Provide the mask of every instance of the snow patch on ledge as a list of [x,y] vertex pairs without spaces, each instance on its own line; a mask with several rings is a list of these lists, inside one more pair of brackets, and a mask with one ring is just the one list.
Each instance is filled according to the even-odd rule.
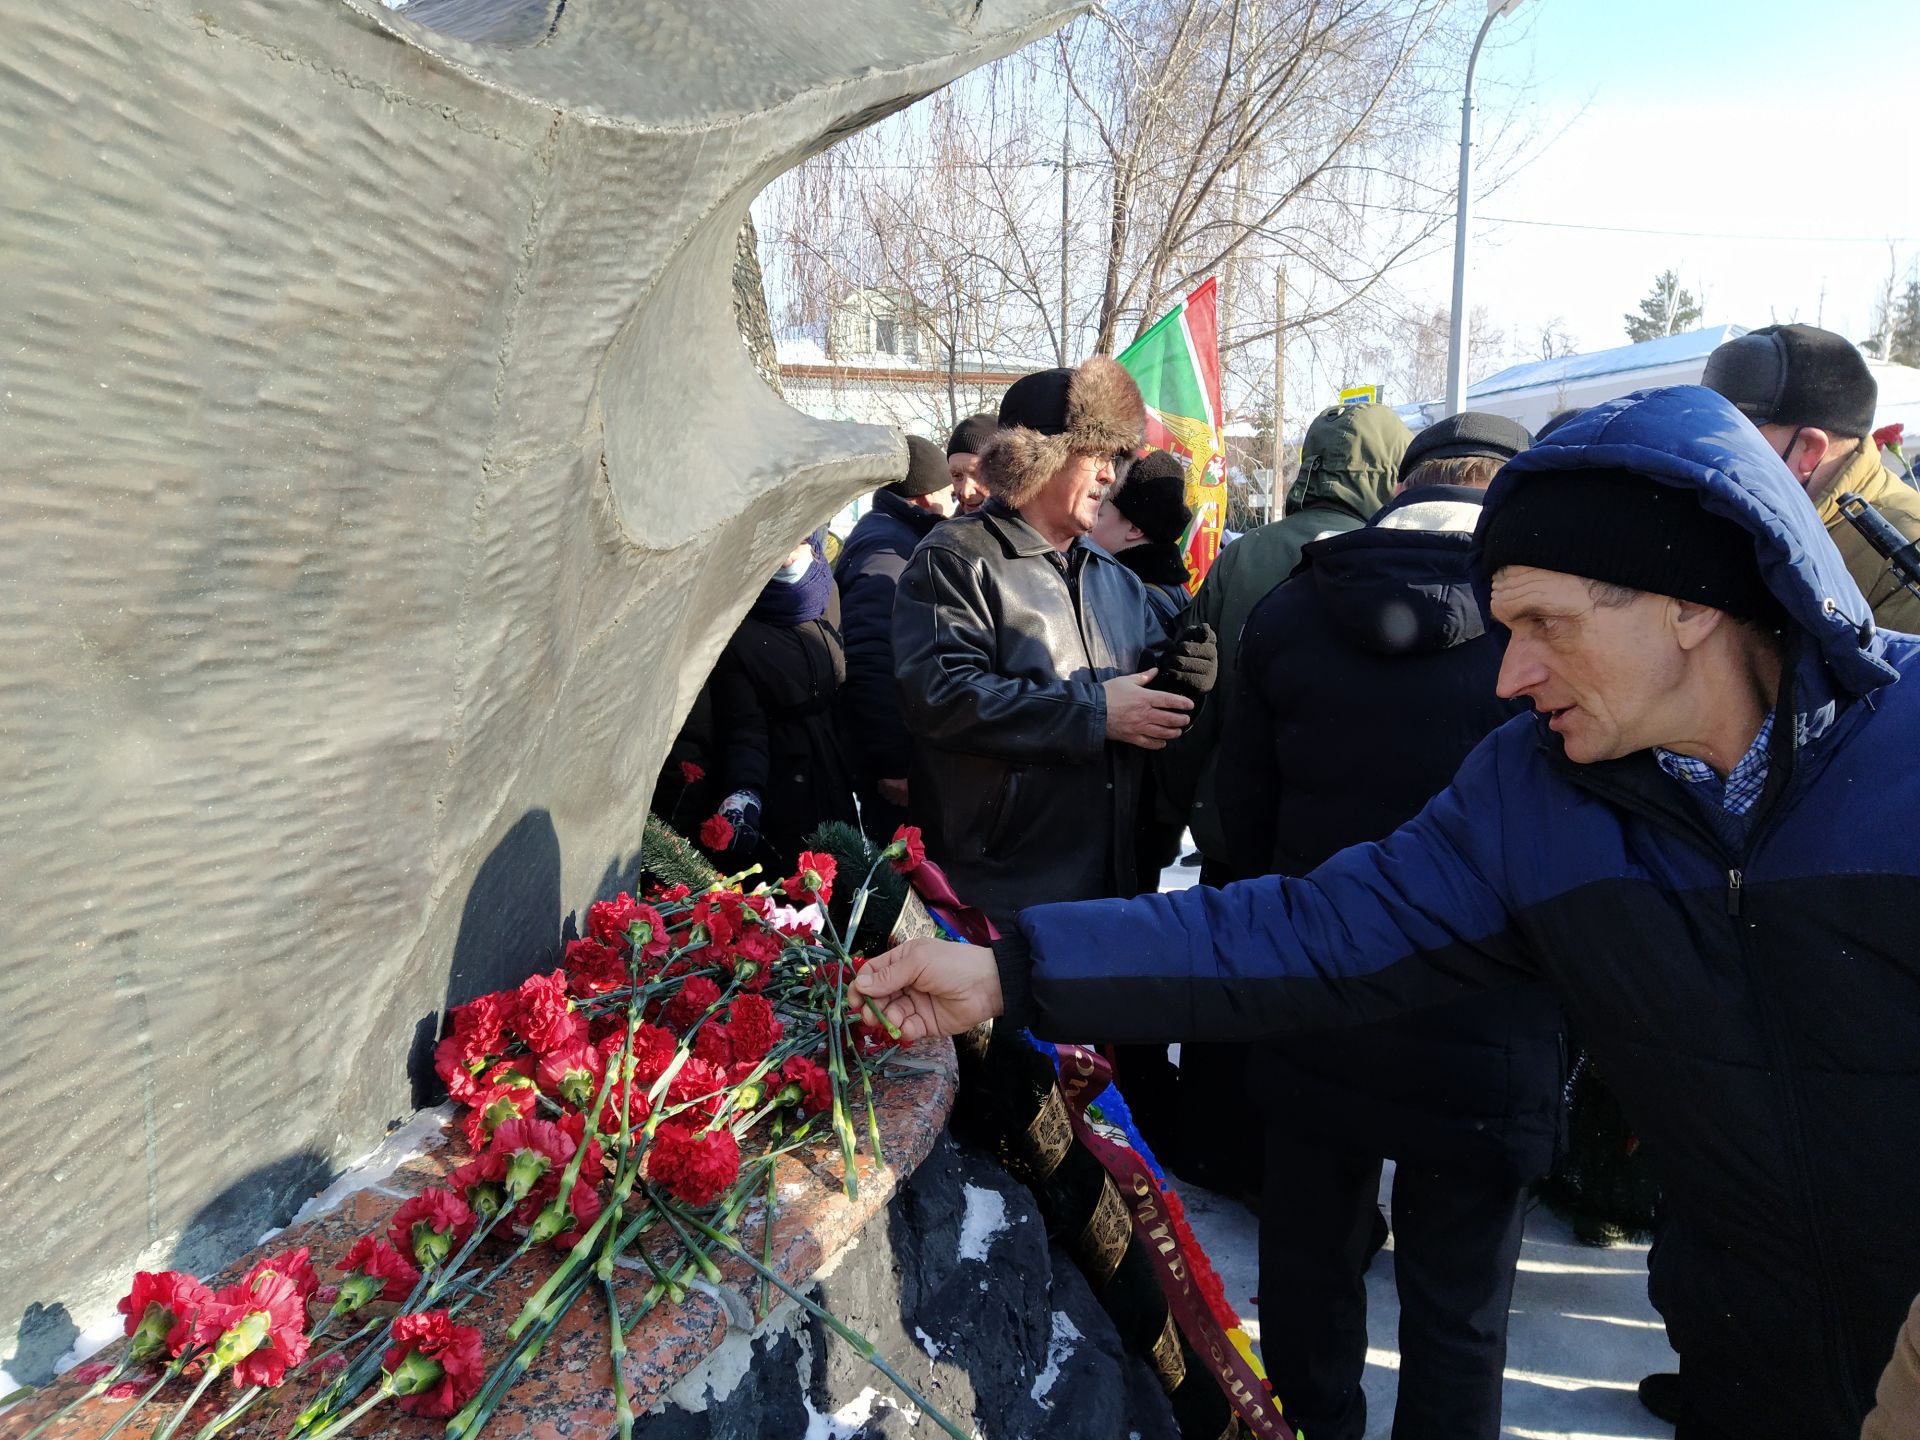
[[1085,1338],[1065,1312],[1056,1310],[1053,1315],[1045,1365],[1035,1378],[1030,1393],[1033,1400],[1050,1409],[1053,1403],[1045,1398],[1060,1376],[1063,1362],[1073,1354],[1076,1342]]
[[969,1183],[964,1185],[965,1208],[958,1248],[958,1260],[984,1261],[988,1258],[993,1238],[1008,1227],[1005,1199],[1000,1191],[981,1188]]

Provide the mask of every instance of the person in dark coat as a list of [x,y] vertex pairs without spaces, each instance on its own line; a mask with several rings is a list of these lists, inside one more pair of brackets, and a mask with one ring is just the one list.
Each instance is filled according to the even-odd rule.
[[852,766],[863,826],[868,836],[883,846],[907,820],[912,744],[899,710],[892,638],[892,614],[896,586],[915,547],[952,511],[953,483],[939,447],[919,436],[908,436],[909,463],[906,476],[874,492],[871,508],[855,525],[833,570],[840,596],[846,657],[846,682],[840,693],[836,710],[845,752]]
[[[910,808],[932,858],[943,867],[958,896],[1002,924],[1023,906],[1046,899],[1132,893],[1137,875],[1133,827],[1145,754],[1178,734],[1213,675],[1211,636],[1168,644],[1138,579],[1106,552],[1085,542],[1119,454],[1132,454],[1144,437],[1145,412],[1136,383],[1114,360],[1096,356],[1077,367],[1029,374],[1008,389],[981,463],[993,498],[979,510],[939,525],[916,549],[895,593],[894,645],[902,713],[915,742]],[[1185,675],[1193,693],[1177,694],[1149,687],[1149,669]]]
[[710,682],[719,783],[726,794],[719,811],[735,828],[726,859],[741,866],[758,861],[775,875],[787,873],[813,829],[828,821],[857,822],[851,777],[834,722],[835,700],[846,677],[837,589],[813,538],[794,549],[771,578],[724,649]]
[[[1379,1025],[1299,1035],[1254,1049],[1251,1089],[1268,1121],[1260,1237],[1263,1356],[1290,1420],[1317,1440],[1359,1440],[1367,1425],[1361,1382],[1368,1346],[1365,1270],[1384,1237],[1376,1204],[1384,1158],[1396,1162],[1392,1200],[1400,1355],[1395,1431],[1488,1440],[1499,1436],[1508,1311],[1530,1184],[1553,1163],[1564,1067],[1559,1004],[1542,983],[1462,999]],[[1441,791],[1476,744],[1523,708],[1494,693],[1503,649],[1474,592],[1470,550],[1486,483],[1530,438],[1506,418],[1467,411],[1421,430],[1405,453],[1398,493],[1365,527],[1307,544],[1299,570],[1252,609],[1237,650],[1241,670],[1221,736],[1219,813],[1236,875],[1304,875],[1347,846],[1386,837]]]
[[1733,405],[1701,386],[1641,391],[1594,407],[1509,463],[1489,488],[1476,538],[1476,576],[1508,638],[1498,688],[1534,705],[1476,746],[1447,788],[1385,841],[1343,849],[1306,876],[1025,910],[992,949],[916,940],[869,963],[849,991],[880,1002],[909,1042],[1002,1015],[1047,1037],[1113,1042],[1257,1036],[1382,1020],[1466,995],[1545,979],[1603,1066],[1660,1178],[1678,1285],[1654,1297],[1684,1358],[1678,1438],[1857,1436],[1920,1278],[1920,961],[1912,937],[1920,886],[1912,829],[1920,798],[1912,738],[1920,727],[1920,637],[1882,630],[1792,473]]
[[1188,565],[1179,544],[1193,518],[1186,500],[1186,467],[1177,457],[1163,450],[1150,450],[1132,463],[1102,503],[1088,539],[1106,550],[1140,578],[1164,629],[1171,633],[1190,600]]

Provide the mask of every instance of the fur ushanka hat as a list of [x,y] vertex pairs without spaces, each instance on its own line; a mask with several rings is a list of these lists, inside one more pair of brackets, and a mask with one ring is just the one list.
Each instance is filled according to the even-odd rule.
[[1007,389],[999,410],[1000,428],[981,451],[982,475],[991,493],[1014,510],[1033,500],[1051,476],[1075,453],[1131,454],[1145,442],[1145,409],[1138,386],[1130,374],[1113,359],[1096,355],[1074,369],[1054,369],[1027,375]]

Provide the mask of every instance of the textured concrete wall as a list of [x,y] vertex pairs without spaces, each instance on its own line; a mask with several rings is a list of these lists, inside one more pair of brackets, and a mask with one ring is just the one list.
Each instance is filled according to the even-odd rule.
[[0,1093],[0,1365],[39,1375],[135,1265],[204,1267],[243,1244],[411,1107],[405,1058],[447,1001],[518,978],[627,858],[665,742],[753,590],[795,538],[900,462],[888,433],[812,421],[784,407],[755,373],[732,317],[735,238],[753,194],[806,154],[1062,21],[1064,0],[569,0],[429,0],[397,13],[365,0],[0,0],[0,540],[0,986],[10,1045]]

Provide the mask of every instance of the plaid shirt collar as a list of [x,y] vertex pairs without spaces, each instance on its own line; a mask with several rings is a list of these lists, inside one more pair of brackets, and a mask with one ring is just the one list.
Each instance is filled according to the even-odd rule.
[[1745,815],[1757,801],[1764,790],[1769,768],[1768,750],[1774,723],[1773,713],[1769,712],[1752,744],[1724,781],[1703,761],[1655,747],[1655,760],[1669,776],[1686,784],[1707,787],[1707,795],[1717,794],[1721,807],[1733,816]]

